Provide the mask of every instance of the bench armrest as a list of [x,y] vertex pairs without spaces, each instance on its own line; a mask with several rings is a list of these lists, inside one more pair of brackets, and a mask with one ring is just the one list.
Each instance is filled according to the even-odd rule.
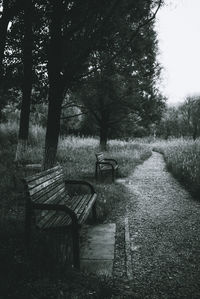
[[34,209],[41,210],[47,210],[62,211],[68,214],[71,218],[74,225],[78,225],[78,222],[77,217],[75,213],[75,212],[65,205],[61,204],[63,205],[55,204],[32,204],[32,208]]
[[114,167],[112,163],[108,162],[96,162],[96,166],[99,165],[107,165],[111,166],[111,167],[114,171]]
[[78,180],[65,180],[65,184],[72,184],[76,185],[74,184],[81,185],[85,185],[89,187],[92,194],[96,193],[94,188],[93,185],[92,186],[89,182]]
[[111,161],[116,163],[116,165],[118,165],[117,161],[114,159],[109,159],[107,158],[103,160],[107,161]]

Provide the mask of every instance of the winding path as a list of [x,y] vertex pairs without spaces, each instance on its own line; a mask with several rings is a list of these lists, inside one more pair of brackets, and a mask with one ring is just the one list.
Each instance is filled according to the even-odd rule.
[[129,298],[182,298],[200,298],[200,203],[193,200],[189,194],[173,177],[166,169],[164,160],[161,154],[153,152],[152,156],[141,165],[139,165],[131,176],[123,182],[129,190],[130,196],[127,202],[127,207],[126,218],[128,219],[130,238],[131,252],[132,279],[130,283],[132,296]]

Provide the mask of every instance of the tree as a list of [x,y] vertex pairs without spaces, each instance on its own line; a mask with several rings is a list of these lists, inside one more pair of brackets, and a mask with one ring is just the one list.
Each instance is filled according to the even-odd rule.
[[20,117],[19,133],[18,140],[18,145],[16,153],[16,160],[20,160],[20,154],[26,151],[27,144],[28,140],[29,123],[30,111],[31,100],[32,82],[32,55],[33,45],[32,22],[32,17],[33,13],[32,0],[26,0],[24,7],[24,30],[23,53],[23,74],[22,99],[22,103]]
[[[122,132],[128,127],[132,127],[132,134],[135,133],[134,126],[143,128],[143,132],[150,130],[150,125],[160,119],[162,110],[164,107],[164,100],[155,87],[156,81],[160,73],[160,67],[156,60],[157,46],[157,42],[155,32],[152,24],[148,24],[138,35],[137,39],[134,43],[130,43],[120,56],[111,61],[112,51],[117,51],[117,47],[123,47],[124,39],[120,36],[114,44],[110,42],[102,49],[95,52],[94,57],[91,57],[91,64],[96,71],[83,82],[83,86],[79,91],[79,97],[88,110],[90,117],[99,129],[100,143],[101,149],[105,150],[108,137],[112,133],[115,137],[119,137]],[[126,21],[124,25],[120,24],[123,29],[126,33],[130,31],[131,23]],[[105,63],[110,60],[109,64]],[[119,29],[119,36],[121,32]]]
[[182,134],[185,135],[192,136],[194,140],[196,139],[199,133],[200,117],[200,97],[198,96],[187,96],[183,104],[181,104],[178,108],[178,110],[182,118],[181,128],[182,130]]
[[4,60],[6,43],[9,22],[22,10],[23,4],[23,0],[17,0],[13,1],[5,0],[1,0],[0,3],[0,17],[1,15],[0,22],[0,37],[1,35],[0,44],[0,120],[1,118],[1,112],[4,107],[6,103],[4,95],[6,91],[6,86],[4,86],[4,81],[5,69],[6,69]]
[[[66,92],[76,83],[95,70],[90,68],[90,56],[105,47],[110,43],[115,44],[110,57],[106,64],[114,60],[131,41],[133,42],[138,33],[140,28],[142,28],[152,20],[161,4],[162,0],[153,0],[149,1],[143,0],[131,1],[119,0],[105,1],[96,1],[87,0],[83,2],[79,1],[60,0],[56,1],[51,0],[42,2],[38,1],[34,1],[34,17],[36,9],[42,11],[43,16],[38,20],[38,27],[42,28],[42,48],[36,37],[34,30],[34,47],[36,44],[39,59],[41,60],[40,65],[46,67],[48,72],[49,94],[48,102],[49,102],[45,147],[44,168],[50,167],[54,164],[55,160],[60,129],[60,121],[62,102]],[[123,28],[124,20],[132,24],[127,33]],[[158,7],[155,12],[151,13],[156,4]],[[123,43],[119,43],[119,31],[121,40],[123,37]],[[20,3],[20,0],[13,2]]]

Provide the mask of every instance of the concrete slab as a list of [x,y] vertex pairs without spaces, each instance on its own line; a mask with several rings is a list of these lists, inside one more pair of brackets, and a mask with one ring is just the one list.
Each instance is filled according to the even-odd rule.
[[112,274],[114,255],[116,224],[102,224],[101,225],[89,226],[85,227],[83,233],[81,249],[81,270],[98,274],[103,275],[112,276]]
[[113,265],[113,261],[109,260],[82,260],[81,263],[81,270],[84,271],[97,274],[98,275],[112,276]]

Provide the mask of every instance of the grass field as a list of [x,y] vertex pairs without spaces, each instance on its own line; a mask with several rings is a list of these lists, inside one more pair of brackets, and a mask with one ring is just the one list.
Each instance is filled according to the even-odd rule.
[[[65,273],[64,280],[62,275],[57,274],[56,279],[49,276],[49,270],[43,269],[43,276],[37,268],[38,261],[41,261],[42,250],[37,258],[29,261],[24,254],[23,228],[24,230],[24,205],[23,188],[19,179],[24,176],[23,169],[16,169],[13,162],[15,155],[17,137],[16,124],[0,124],[0,176],[1,174],[0,189],[1,194],[0,201],[1,210],[0,219],[1,223],[0,234],[1,241],[0,246],[0,262],[1,266],[0,273],[5,279],[1,280],[0,285],[0,289],[3,294],[3,298],[35,298],[39,299],[54,298],[68,298],[73,295],[76,296],[77,292],[81,292],[84,298],[91,298],[90,292],[95,293],[95,298],[105,298],[106,294],[113,294],[112,283],[108,278],[97,279],[97,277],[89,276],[72,271]],[[83,138],[70,136],[66,138],[60,138],[58,151],[57,160],[65,168],[66,178],[83,179],[90,181],[94,186],[98,194],[97,211],[98,220],[100,223],[106,221],[109,217],[109,212],[114,210],[116,205],[124,204],[124,200],[127,195],[125,187],[117,183],[112,183],[110,179],[97,182],[94,181],[95,152],[99,151],[98,138]],[[125,177],[129,175],[139,163],[141,163],[152,154],[149,146],[135,142],[126,142],[117,140],[113,140],[108,142],[108,150],[105,154],[109,157],[115,158],[119,164],[119,177]],[[42,157],[44,145],[44,129],[36,126],[31,126],[30,133],[29,147],[24,159],[33,162],[42,162]],[[55,265],[47,265],[51,269],[51,273]]]
[[[0,275],[5,278],[0,280],[0,297],[17,299],[20,298],[35,298],[40,299],[53,298],[57,299],[66,298],[79,298],[80,293],[83,297],[81,298],[91,298],[92,294],[97,298],[111,298],[114,293],[113,284],[112,280],[104,277],[100,279],[95,276],[79,273],[73,270],[67,271],[63,274],[56,272],[56,277],[49,275],[48,267],[54,269],[53,261],[43,270],[42,275],[37,266],[41,259],[42,251],[39,251],[36,260],[30,261],[24,254],[23,228],[24,224],[24,204],[23,189],[19,179],[24,176],[23,169],[16,169],[13,164],[16,149],[17,137],[16,124],[0,124],[0,173],[1,177],[0,184],[0,193],[1,191],[0,204],[1,210],[0,219],[1,223],[0,234],[1,241],[0,246]],[[151,155],[151,149],[161,152],[164,156],[169,170],[183,183],[190,188],[191,191],[197,195],[200,190],[199,184],[200,174],[200,165],[199,161],[200,147],[200,139],[195,142],[190,140],[178,139],[167,141],[160,140],[155,142],[151,138],[146,139],[139,139],[128,142],[117,140],[111,140],[108,144],[108,149],[105,153],[106,156],[115,158],[119,164],[119,177],[127,177],[139,163],[141,163]],[[126,197],[128,196],[126,188],[122,185],[117,183],[112,183],[110,179],[105,180],[98,182],[94,181],[95,152],[99,151],[98,138],[83,138],[70,136],[60,138],[57,157],[57,161],[65,167],[66,178],[83,179],[90,181],[94,186],[98,194],[97,214],[99,223],[104,222],[109,218],[110,211],[115,211],[115,207],[123,204]],[[24,159],[35,163],[41,163],[44,146],[44,129],[37,126],[31,126],[30,133],[29,147]],[[40,239],[36,240],[36,244],[40,242]]]
[[160,152],[164,155],[168,170],[183,184],[188,188],[195,197],[199,197],[200,191],[200,140],[195,141],[187,139],[183,139],[173,139],[169,141],[159,141],[154,144],[153,147],[155,150]]

